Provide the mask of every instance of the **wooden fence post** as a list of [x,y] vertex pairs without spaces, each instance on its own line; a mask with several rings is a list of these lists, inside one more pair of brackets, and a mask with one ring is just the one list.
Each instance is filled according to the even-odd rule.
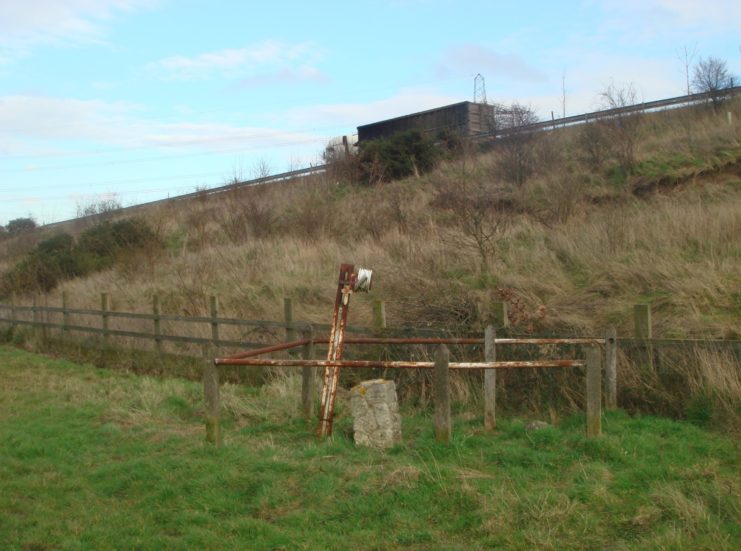
[[40,329],[39,322],[38,300],[36,295],[33,295],[32,300],[32,312],[33,330],[35,335],[38,342],[42,344],[43,334]]
[[452,431],[450,397],[449,364],[449,349],[441,343],[438,347],[435,357],[433,380],[434,420],[435,437],[438,442],[448,443],[451,441]]
[[210,306],[211,328],[211,332],[212,334],[211,338],[213,346],[218,348],[219,334],[219,324],[217,320],[219,316],[219,304],[216,296],[210,296],[209,304]]
[[220,425],[220,399],[219,376],[218,367],[214,364],[213,357],[215,349],[209,346],[204,346],[203,382],[204,390],[206,440],[216,446],[220,446],[222,442],[222,435]]
[[42,337],[43,342],[46,347],[49,341],[49,333],[50,313],[48,309],[48,296],[44,296],[44,303],[41,309]]
[[652,339],[652,333],[651,310],[650,304],[636,304],[634,307],[634,314],[635,334],[636,338],[647,339]]
[[286,329],[285,337],[287,342],[292,342],[296,340],[296,332],[294,327],[293,306],[292,299],[285,297],[284,300],[284,321]]
[[63,291],[61,299],[62,301],[62,329],[63,337],[66,337],[69,333],[69,324],[68,299],[68,295],[67,291]]
[[507,303],[502,301],[490,301],[490,319],[495,328],[501,330],[507,330],[509,327],[509,321]]
[[636,304],[634,308],[635,337],[644,341],[641,350],[638,355],[639,363],[646,365],[653,369],[653,348],[650,341],[652,338],[652,331],[651,308],[650,304]]
[[161,308],[159,295],[154,294],[152,300],[153,322],[153,336],[156,354],[162,354],[161,324]]
[[[302,367],[302,374],[301,409],[304,417],[308,420],[314,418],[314,411],[316,392],[316,368],[312,367]],[[302,355],[304,360],[313,359],[314,355],[314,333],[313,326],[310,325],[308,329],[303,332],[303,338],[311,341],[303,347]]]
[[609,327],[606,332],[605,339],[605,395],[606,409],[611,410],[617,409],[617,335],[615,327]]
[[[492,430],[496,428],[496,369],[484,369],[484,425],[487,430]],[[485,330],[485,348],[484,350],[486,362],[492,362],[496,361],[495,339],[496,334],[493,325],[488,325]]]
[[598,348],[594,346],[589,346],[586,351],[587,360],[586,377],[586,433],[588,438],[593,438],[601,435],[601,393],[602,389],[601,376],[601,354]]
[[16,319],[16,299],[14,291],[10,296],[11,316],[11,326],[14,332],[17,326]]
[[387,327],[386,316],[385,302],[382,300],[373,300],[373,329],[376,334],[382,334]]
[[110,301],[109,294],[105,292],[101,293],[101,309],[102,325],[104,345],[106,349],[109,347],[109,317]]

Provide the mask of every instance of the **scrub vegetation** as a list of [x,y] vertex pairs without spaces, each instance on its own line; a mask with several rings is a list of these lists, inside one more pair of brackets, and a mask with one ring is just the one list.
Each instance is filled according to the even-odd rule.
[[[385,299],[389,326],[436,326],[458,333],[483,330],[491,315],[492,300],[506,302],[514,334],[601,336],[608,325],[616,326],[619,336],[633,335],[633,304],[651,302],[655,337],[740,339],[741,331],[741,104],[737,99],[715,108],[711,105],[595,121],[588,124],[527,135],[520,132],[485,145],[442,139],[436,155],[419,135],[409,134],[365,148],[357,158],[334,157],[328,174],[266,186],[236,187],[220,194],[138,209],[136,228],[145,228],[126,248],[87,236],[115,236],[114,227],[132,225],[116,208],[93,208],[96,226],[84,218],[63,227],[67,237],[35,231],[0,241],[0,268],[5,274],[4,299],[15,289],[17,301],[30,303],[30,292],[45,291],[39,303],[59,304],[61,292],[67,291],[72,308],[98,308],[102,291],[110,293],[112,309],[151,313],[153,295],[159,295],[163,314],[201,316],[209,314],[209,295],[218,295],[223,317],[281,320],[284,296],[293,298],[296,320],[328,323],[339,262],[350,262],[375,269],[373,294],[354,298],[350,323],[370,326],[373,299]],[[620,401],[632,410],[684,417],[700,415],[719,423],[738,425],[741,382],[738,356],[720,348],[669,353],[657,371],[626,355],[620,357]],[[551,377],[523,373],[503,382],[510,402],[540,412],[553,404],[577,411],[580,379],[567,374]],[[16,283],[34,271],[17,267],[58,258],[44,250],[75,250],[92,247],[93,270],[42,287]],[[358,162],[377,166],[376,176],[403,170],[412,176],[391,182],[362,177]],[[611,88],[603,95],[610,106],[630,103],[630,91]],[[424,385],[410,375],[399,382],[412,399]],[[151,322],[142,319],[139,329],[151,331]]]

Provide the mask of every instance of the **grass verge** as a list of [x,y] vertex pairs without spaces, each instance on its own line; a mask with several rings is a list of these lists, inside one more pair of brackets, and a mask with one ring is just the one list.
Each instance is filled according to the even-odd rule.
[[574,415],[556,426],[529,432],[521,419],[505,420],[494,435],[482,431],[481,420],[462,412],[456,419],[453,445],[435,444],[430,416],[422,412],[404,412],[404,444],[385,453],[354,447],[348,435],[352,423],[345,414],[339,417],[334,438],[320,443],[311,434],[310,427],[297,414],[297,387],[285,381],[258,389],[226,385],[223,389],[226,445],[216,450],[203,442],[201,385],[186,380],[142,377],[56,360],[0,346],[0,542],[9,549],[482,549],[735,549],[738,543],[741,507],[737,440],[686,423],[653,417],[632,417],[616,411],[604,418],[605,436],[591,441],[584,438],[584,417]]

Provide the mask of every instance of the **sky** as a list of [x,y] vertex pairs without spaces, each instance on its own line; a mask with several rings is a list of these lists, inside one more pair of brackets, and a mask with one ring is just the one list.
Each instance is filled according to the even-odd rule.
[[654,100],[686,94],[685,50],[693,63],[710,55],[726,61],[732,74],[741,76],[741,2],[729,0],[656,0],[506,1],[427,0],[325,1],[129,0],[0,0],[0,225],[28,215],[41,224],[72,218],[81,209],[109,199],[126,206],[225,184],[234,178],[244,179],[319,164],[324,146],[331,138],[356,132],[356,126],[473,98],[475,75],[484,75],[488,102],[532,105],[540,117],[572,115],[600,108],[599,93],[611,85],[634,86],[640,100]]

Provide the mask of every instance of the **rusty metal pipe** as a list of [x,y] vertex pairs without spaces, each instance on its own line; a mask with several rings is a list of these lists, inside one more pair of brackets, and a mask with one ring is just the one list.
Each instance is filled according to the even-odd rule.
[[[468,345],[484,345],[484,339],[478,338],[394,338],[372,337],[344,337],[344,344],[391,345],[423,345],[427,344]],[[495,344],[512,344],[535,345],[561,344],[570,345],[595,345],[604,344],[605,339],[590,339],[586,338],[570,339],[557,339],[553,338],[533,339],[502,338],[495,340]],[[225,357],[225,359],[236,359],[254,357],[269,353],[300,347],[310,343],[305,339],[249,350]],[[312,340],[313,344],[329,344],[329,338],[323,337]]]
[[[280,351],[303,346],[310,343],[311,341],[307,339],[306,339],[273,345],[241,352],[233,355],[227,356],[226,359],[236,359],[253,357],[268,353]],[[313,340],[315,343],[320,341]]]
[[533,345],[546,345],[553,344],[576,345],[598,345],[605,344],[605,339],[601,338],[518,338],[499,338],[495,340],[495,344],[510,344]]
[[[344,343],[349,344],[434,344],[459,345],[484,345],[484,338],[395,338],[373,337],[346,337]],[[604,344],[605,339],[579,338],[570,339],[554,338],[501,338],[495,340],[495,344],[545,345],[553,344],[576,345],[595,345]],[[320,339],[315,341],[318,343],[327,342]]]
[[328,348],[327,361],[329,365],[324,365],[323,376],[323,386],[320,401],[319,421],[316,433],[318,437],[326,437],[332,435],[332,430],[334,411],[334,404],[339,383],[339,372],[340,366],[330,364],[342,359],[349,302],[358,275],[354,272],[354,266],[349,264],[341,264],[331,329],[328,341]]
[[[338,360],[334,361],[324,360],[276,359],[241,358],[242,359],[218,358],[214,360],[215,365],[232,366],[259,366],[270,367],[274,366],[291,367],[358,368],[403,369],[433,369],[434,362],[396,361],[366,360]],[[526,368],[559,368],[582,367],[586,365],[583,360],[538,360],[534,361],[509,361],[487,362],[456,362],[448,364],[450,369],[493,369]]]

